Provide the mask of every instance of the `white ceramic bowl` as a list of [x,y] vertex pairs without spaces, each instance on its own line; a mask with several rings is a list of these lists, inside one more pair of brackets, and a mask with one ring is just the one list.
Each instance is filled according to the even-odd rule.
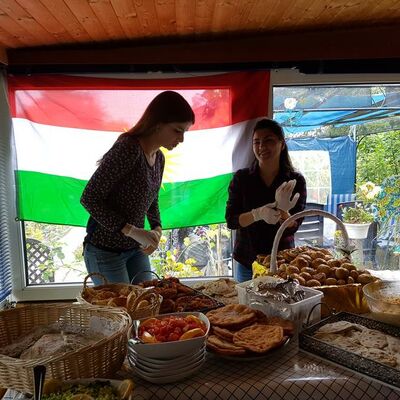
[[[200,337],[190,339],[158,343],[135,343],[129,342],[128,351],[136,353],[136,357],[144,357],[159,360],[164,360],[173,359],[183,355],[187,355],[201,349],[205,344],[210,328],[210,323],[207,317],[202,312],[182,312],[180,313],[173,313],[160,315],[154,318],[162,319],[169,316],[179,316],[194,315],[204,322],[206,326],[206,334]],[[128,333],[128,339],[132,336],[131,329]],[[143,321],[149,318],[144,318],[139,321]]]
[[163,384],[175,382],[179,381],[192,375],[202,368],[203,362],[198,365],[193,367],[194,368],[187,368],[184,372],[176,374],[169,374],[165,376],[154,376],[147,374],[144,373],[137,369],[136,370],[137,375],[143,379],[152,383],[157,384]]
[[181,365],[190,365],[194,361],[198,359],[205,354],[205,347],[202,347],[201,349],[187,355],[171,359],[165,360],[157,360],[145,357],[141,357],[137,356],[137,354],[132,351],[129,355],[129,360],[134,364],[140,364],[148,367],[154,369],[160,369],[158,370],[165,369],[176,368]]
[[166,377],[172,375],[180,375],[188,370],[192,370],[203,364],[205,360],[205,353],[199,359],[192,363],[187,365],[174,368],[158,370],[151,369],[144,366],[140,364],[135,364],[135,370],[147,376],[154,377]]

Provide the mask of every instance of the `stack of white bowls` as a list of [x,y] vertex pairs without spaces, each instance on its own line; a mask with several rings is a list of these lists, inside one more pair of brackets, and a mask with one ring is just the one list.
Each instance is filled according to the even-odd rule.
[[203,314],[198,312],[183,312],[185,313],[165,314],[159,318],[174,315],[181,316],[194,315],[203,321],[206,325],[207,329],[207,333],[203,336],[190,339],[158,343],[138,343],[132,340],[128,340],[128,359],[131,366],[140,377],[150,382],[157,384],[164,384],[178,381],[192,375],[200,369],[205,360],[206,352],[205,348],[207,336],[210,328],[210,324],[207,317]]

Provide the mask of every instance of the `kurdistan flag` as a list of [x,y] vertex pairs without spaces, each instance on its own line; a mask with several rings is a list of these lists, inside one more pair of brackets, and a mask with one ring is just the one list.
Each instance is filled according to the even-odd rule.
[[256,119],[267,115],[269,86],[269,72],[259,71],[185,77],[168,77],[161,79],[125,79],[54,75],[13,76],[8,79],[10,105],[13,123],[17,163],[16,179],[19,219],[38,222],[82,226],[86,225],[88,214],[80,204],[80,196],[88,180],[96,169],[96,163],[115,141],[120,133],[134,125],[152,99],[162,90],[175,90],[182,94],[192,106],[196,115],[196,124],[185,135],[184,142],[172,151],[163,149],[166,160],[163,182],[159,195],[163,229],[223,222],[227,197],[227,189],[232,176],[232,172],[248,164],[251,156],[251,131]]

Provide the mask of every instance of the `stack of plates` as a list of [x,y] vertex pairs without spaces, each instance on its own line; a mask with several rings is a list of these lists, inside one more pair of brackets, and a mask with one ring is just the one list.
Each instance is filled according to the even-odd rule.
[[[210,323],[207,317],[202,312],[183,312],[177,313],[166,314],[154,318],[169,318],[173,316],[180,317],[186,317],[190,315],[198,318],[204,323],[206,332],[203,336],[187,339],[167,342],[145,343],[141,343],[131,339],[132,335],[131,330],[128,334],[128,359],[130,364],[135,370],[140,377],[150,382],[162,384],[178,381],[194,373],[200,369],[205,360],[205,349],[207,336],[210,328]],[[141,323],[147,319],[141,319],[138,323]]]
[[205,346],[195,350],[187,354],[165,359],[154,358],[142,355],[136,352],[132,345],[128,342],[129,344],[128,359],[131,366],[140,377],[150,382],[157,384],[164,384],[178,381],[187,377],[193,374],[200,369],[205,360]]

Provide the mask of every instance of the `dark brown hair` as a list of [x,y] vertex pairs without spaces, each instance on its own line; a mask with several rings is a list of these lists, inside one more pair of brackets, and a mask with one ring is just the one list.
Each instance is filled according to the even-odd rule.
[[159,124],[178,122],[189,122],[194,124],[195,120],[194,112],[189,104],[179,93],[172,91],[164,91],[156,96],[149,104],[138,122],[129,130],[120,135],[118,139],[122,137],[134,135],[139,137],[148,136],[154,133],[155,130]]
[[[256,131],[265,129],[269,130],[278,137],[279,140],[285,144],[285,145],[281,152],[280,157],[280,171],[284,173],[290,172],[294,172],[294,168],[289,155],[288,148],[286,143],[283,129],[279,123],[271,119],[265,118],[258,121],[257,122],[253,130],[253,136]],[[253,163],[256,164],[257,160]]]

